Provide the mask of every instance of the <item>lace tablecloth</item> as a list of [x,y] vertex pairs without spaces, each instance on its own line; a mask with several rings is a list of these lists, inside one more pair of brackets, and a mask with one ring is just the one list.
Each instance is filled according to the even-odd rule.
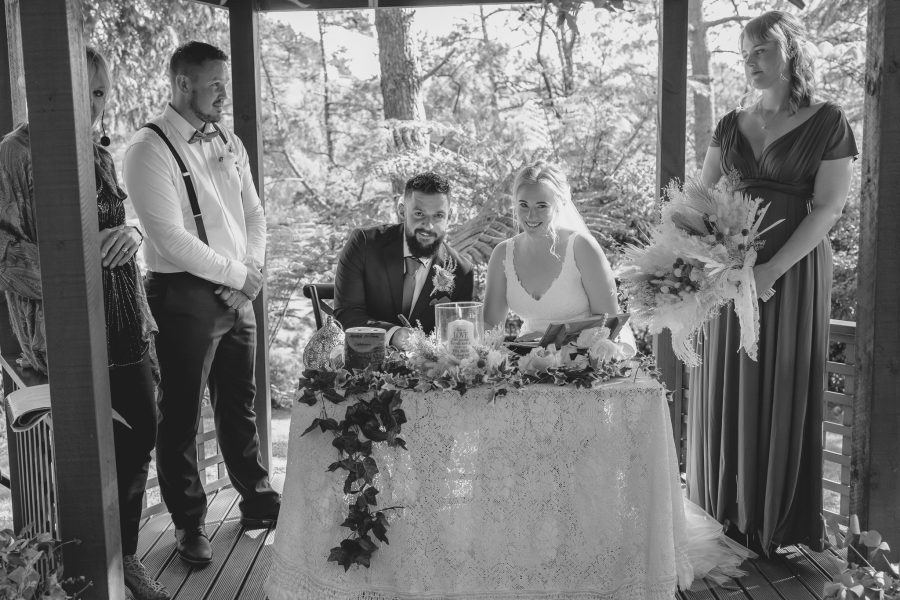
[[[401,505],[388,528],[389,545],[380,544],[369,569],[355,565],[348,571],[326,560],[331,548],[350,532],[338,526],[346,513],[341,489],[344,476],[324,469],[336,456],[330,432],[299,435],[322,409],[298,404],[293,409],[283,506],[276,533],[274,562],[265,588],[271,600],[570,599],[672,600],[676,585],[676,564],[684,565],[685,521],[669,412],[662,387],[650,380],[618,380],[590,390],[548,386],[530,386],[489,403],[489,389],[472,389],[462,397],[455,392],[403,393],[403,407],[409,420],[402,433],[410,451],[384,448],[377,452],[379,507]],[[328,405],[330,416],[342,414],[344,408]]]

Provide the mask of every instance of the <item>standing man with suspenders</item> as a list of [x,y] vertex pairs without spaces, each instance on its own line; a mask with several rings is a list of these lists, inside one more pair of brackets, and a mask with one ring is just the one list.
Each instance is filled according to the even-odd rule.
[[262,267],[265,259],[265,216],[250,172],[248,156],[239,138],[218,125],[227,99],[228,57],[213,45],[192,41],[177,48],[168,67],[173,96],[162,114],[134,135],[125,157],[124,174],[127,189],[145,233],[146,287],[150,307],[160,329],[156,341],[162,379],[158,399],[160,418],[157,442],[157,467],[162,495],[173,519],[179,556],[194,566],[210,563],[212,552],[204,527],[207,504],[198,469],[195,438],[200,419],[202,397],[207,384],[214,412],[217,436],[231,482],[240,494],[241,524],[247,528],[262,528],[276,523],[281,497],[270,485],[268,473],[261,462],[254,409],[256,328],[252,303],[263,283]]

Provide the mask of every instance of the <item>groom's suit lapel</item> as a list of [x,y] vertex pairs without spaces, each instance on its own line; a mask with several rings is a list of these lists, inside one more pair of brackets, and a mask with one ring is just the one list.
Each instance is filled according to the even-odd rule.
[[402,309],[402,300],[404,273],[403,268],[404,263],[403,256],[403,226],[395,226],[388,230],[382,252],[382,256],[387,276],[387,284],[392,302],[394,315],[399,314]]

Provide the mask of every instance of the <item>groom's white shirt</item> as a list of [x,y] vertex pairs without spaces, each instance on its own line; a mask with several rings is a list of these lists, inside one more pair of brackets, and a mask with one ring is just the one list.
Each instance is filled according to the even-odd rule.
[[[433,264],[433,257],[426,259],[418,258],[423,266],[416,272],[415,285],[411,306],[415,306],[417,302]],[[405,229],[403,235],[403,255],[397,259],[404,261],[405,257],[412,257],[406,238]],[[400,327],[394,325],[387,333],[385,337],[385,344],[389,345],[394,334]]]

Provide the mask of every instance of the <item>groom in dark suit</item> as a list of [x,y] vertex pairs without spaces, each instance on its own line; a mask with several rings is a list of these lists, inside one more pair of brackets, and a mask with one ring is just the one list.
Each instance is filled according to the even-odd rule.
[[410,331],[402,320],[415,324],[420,323],[425,332],[431,332],[435,325],[434,303],[470,301],[473,294],[474,278],[472,265],[445,243],[446,231],[452,215],[450,185],[446,178],[430,171],[413,177],[406,183],[403,199],[398,203],[397,210],[401,223],[354,230],[340,255],[335,278],[335,315],[344,328],[364,326],[384,328],[387,332],[386,342],[399,349],[405,349]]

